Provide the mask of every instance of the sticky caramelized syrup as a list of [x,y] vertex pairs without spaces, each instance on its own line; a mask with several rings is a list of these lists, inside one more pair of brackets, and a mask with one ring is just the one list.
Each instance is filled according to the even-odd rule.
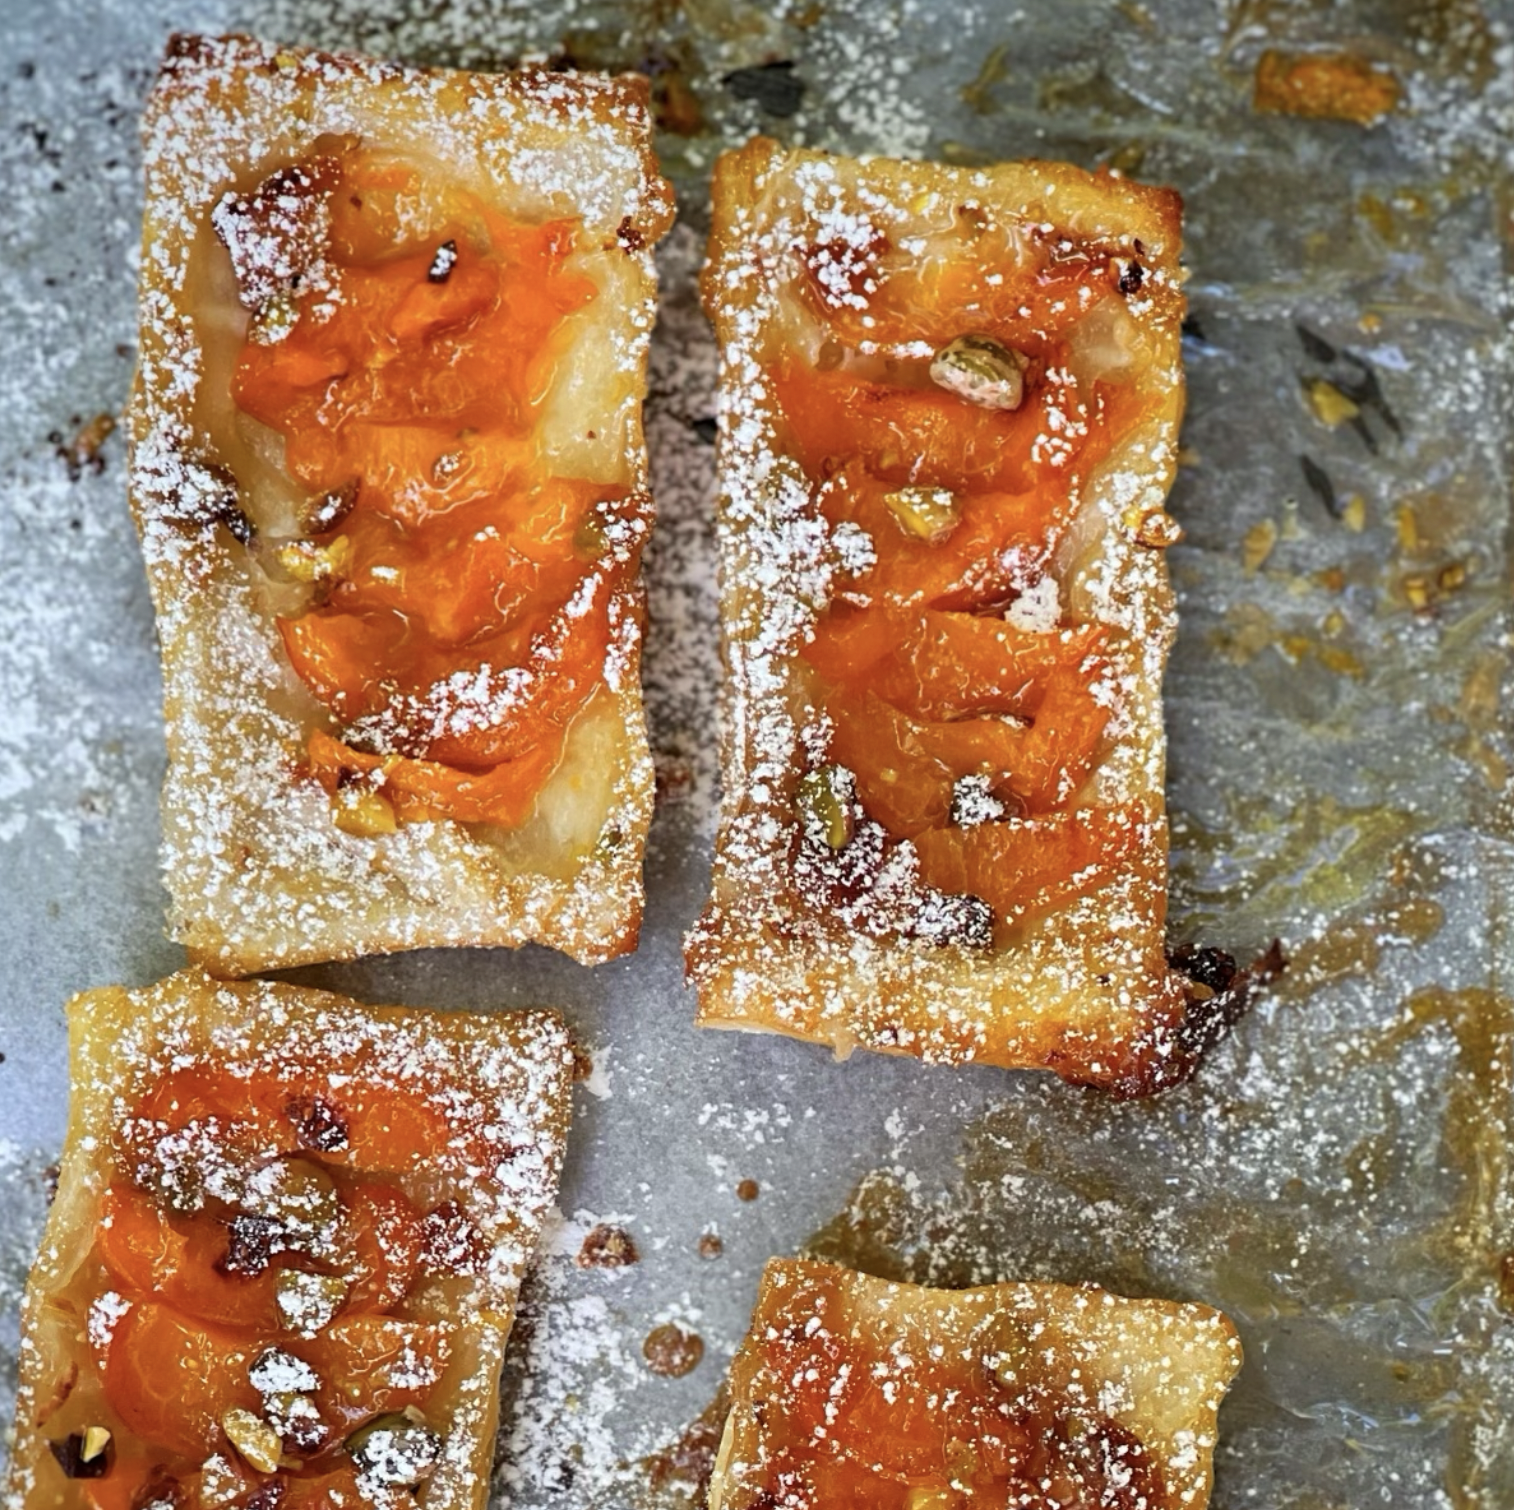
[[[232,382],[237,407],[282,438],[285,470],[309,500],[303,535],[259,546],[272,568],[314,585],[307,606],[278,624],[292,666],[334,721],[309,741],[308,766],[332,795],[361,787],[372,832],[433,816],[514,827],[530,815],[537,793],[560,761],[568,730],[603,682],[618,588],[635,572],[643,505],[622,488],[554,474],[539,444],[540,413],[562,353],[564,320],[596,298],[595,284],[569,267],[580,229],[574,220],[526,226],[505,217],[464,188],[424,181],[419,170],[347,143],[235,204],[217,220],[245,290],[262,295]],[[300,197],[325,207],[319,259],[270,294],[258,245],[322,215],[288,210]]]
[[787,1503],[846,1510],[998,1510],[1006,1506],[1136,1510],[1166,1503],[1162,1468],[1132,1432],[1056,1381],[1057,1371],[1006,1314],[990,1315],[966,1345],[933,1345],[927,1336],[904,1336],[883,1318],[853,1305],[842,1283],[814,1265],[787,1290],[772,1291],[736,1370],[745,1377],[737,1387],[756,1426],[761,1448],[745,1456],[721,1501],[721,1510],[768,1510]]
[[[832,531],[867,543],[842,565],[804,657],[831,731],[829,758],[852,774],[862,807],[894,840],[913,840],[925,884],[987,901],[1000,927],[1094,889],[1117,867],[1139,862],[1141,811],[1087,806],[1087,783],[1105,749],[1117,699],[1109,630],[1068,621],[1051,579],[1054,557],[1074,526],[1086,478],[1143,419],[1141,398],[1123,365],[1089,358],[1121,318],[1138,263],[1038,228],[1009,238],[964,206],[956,235],[920,255],[892,247],[880,236],[796,248],[796,285],[808,328],[820,332],[810,361],[785,348],[765,372],[781,416],[780,444],[804,467]],[[961,384],[939,376],[942,353],[966,334],[1008,380],[1002,406],[973,370]]]
[[[134,1510],[160,1499],[182,1510],[296,1505],[325,1510],[383,1498],[394,1485],[357,1487],[363,1464],[350,1448],[365,1424],[411,1408],[407,1430],[420,1431],[452,1351],[449,1326],[413,1306],[419,1285],[468,1270],[467,1255],[480,1240],[454,1201],[428,1207],[404,1180],[446,1143],[472,1144],[433,1108],[365,1077],[360,1065],[339,1063],[240,1077],[197,1060],[165,1073],[137,1102],[116,1139],[112,1178],[102,1194],[94,1245],[63,1303],[80,1311],[87,1348],[78,1379],[45,1427],[50,1439],[102,1425],[110,1432],[109,1467],[97,1477],[80,1475],[78,1486],[92,1510]],[[439,1225],[447,1225],[451,1242],[434,1242]]]

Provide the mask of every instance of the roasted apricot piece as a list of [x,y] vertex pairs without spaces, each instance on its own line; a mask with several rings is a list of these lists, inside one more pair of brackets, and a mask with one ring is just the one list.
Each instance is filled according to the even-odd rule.
[[247,1375],[254,1350],[237,1334],[189,1319],[168,1305],[138,1297],[115,1324],[105,1349],[103,1384],[108,1401],[125,1426],[145,1442],[183,1457],[200,1459],[217,1448],[221,1438],[220,1418],[231,1408],[256,1410],[261,1402]]
[[1116,808],[1088,808],[1032,818],[980,824],[969,828],[927,830],[914,837],[922,879],[943,891],[981,896],[1002,920],[1012,921],[1059,907],[1109,882],[1141,846],[1146,818],[1140,807],[1130,805]]
[[277,1273],[272,1267],[257,1275],[229,1273],[221,1266],[229,1248],[227,1227],[210,1217],[174,1219],[150,1196],[127,1185],[109,1187],[102,1198],[97,1250],[114,1283],[129,1295],[155,1296],[187,1318],[228,1328],[272,1329],[276,1325],[275,1292]]

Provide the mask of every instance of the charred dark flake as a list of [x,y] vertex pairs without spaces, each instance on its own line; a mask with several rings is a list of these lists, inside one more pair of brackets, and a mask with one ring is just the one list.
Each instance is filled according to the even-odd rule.
[[449,239],[440,244],[428,269],[427,275],[428,281],[434,284],[441,284],[447,282],[458,259],[458,248],[455,239]]
[[1086,1081],[1079,1075],[1065,1075],[1073,1083],[1086,1083],[1118,1100],[1144,1098],[1173,1088],[1191,1079],[1205,1056],[1226,1037],[1249,1009],[1256,990],[1276,979],[1288,965],[1279,940],[1275,941],[1247,968],[1238,968],[1233,957],[1222,950],[1185,945],[1168,953],[1169,967],[1188,977],[1194,986],[1181,1021],[1163,1033],[1158,1043],[1166,1050],[1161,1056],[1146,1056],[1141,1063],[1110,1080]]
[[719,426],[717,418],[712,416],[691,420],[691,427],[699,439],[706,444],[714,445],[717,439]]
[[1306,453],[1299,458],[1304,477],[1309,486],[1332,517],[1342,518],[1343,504],[1337,494],[1329,474]]
[[1311,360],[1324,364],[1331,364],[1337,359],[1338,351],[1330,342],[1301,324],[1296,324],[1295,329],[1305,353]]
[[616,234],[617,244],[628,253],[641,250],[645,244],[645,238],[630,216],[625,216],[619,224]]
[[305,521],[308,532],[312,534],[324,534],[336,529],[352,511],[357,499],[360,482],[355,478],[317,499],[308,509]]
[[1117,286],[1120,293],[1128,296],[1139,292],[1144,282],[1144,270],[1140,263],[1132,259],[1125,264],[1119,274]]
[[1388,403],[1375,369],[1363,359],[1348,351],[1343,354],[1345,361],[1357,370],[1358,378],[1338,384],[1344,393],[1361,407],[1374,410],[1397,437],[1402,438],[1403,428],[1398,418]]
[[346,1147],[348,1140],[348,1125],[342,1113],[329,1102],[318,1096],[292,1098],[286,1105],[284,1112],[294,1126],[301,1145],[307,1149],[319,1152],[331,1152]]
[[1169,964],[1197,984],[1205,987],[1217,995],[1230,989],[1238,972],[1234,958],[1226,952],[1215,948],[1200,948],[1190,944],[1184,946],[1169,956]]
[[1174,1033],[1176,1051],[1163,1071],[1171,1076],[1152,1088],[1163,1089],[1189,1079],[1205,1055],[1221,1042],[1249,1009],[1255,990],[1280,976],[1288,962],[1277,939],[1247,968],[1238,968],[1233,957],[1222,950],[1185,945],[1169,954],[1169,964],[1210,994],[1193,994],[1186,1015]]
[[759,66],[736,69],[723,76],[721,82],[736,99],[754,101],[764,113],[780,118],[792,117],[800,108],[808,85],[795,74],[793,60],[781,60]]

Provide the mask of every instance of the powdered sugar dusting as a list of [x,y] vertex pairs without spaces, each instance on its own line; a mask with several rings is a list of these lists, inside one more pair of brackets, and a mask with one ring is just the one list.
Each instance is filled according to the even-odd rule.
[[[246,461],[241,480],[209,456],[237,448],[235,425],[205,371],[237,328],[215,298],[214,264],[201,223],[208,219],[228,248],[240,300],[259,305],[252,337],[277,341],[278,329],[259,330],[265,311],[291,295],[321,310],[326,209],[323,160],[299,161],[322,136],[349,132],[391,146],[420,144],[451,172],[520,217],[572,214],[582,225],[572,266],[608,288],[593,326],[580,323],[541,407],[541,444],[560,457],[588,408],[606,434],[625,437],[611,474],[639,498],[646,476],[634,405],[651,319],[651,248],[666,223],[666,192],[646,153],[647,112],[635,84],[599,75],[525,73],[500,79],[412,71],[349,56],[296,52],[255,41],[188,38],[175,42],[149,109],[146,132],[148,189],[141,378],[133,414],[133,492],[163,640],[170,767],[164,793],[165,852],[175,934],[231,972],[427,944],[554,942],[585,961],[608,958],[633,942],[640,911],[639,855],[650,812],[652,778],[638,699],[627,675],[641,644],[633,587],[612,574],[641,548],[645,517],[606,519],[604,560],[560,610],[562,634],[592,610],[606,612],[611,628],[604,695],[571,727],[560,772],[545,783],[530,818],[507,837],[445,821],[404,823],[397,833],[358,834],[338,829],[300,751],[315,713],[290,667],[249,545],[289,485]],[[425,758],[434,744],[503,721],[557,671],[552,645],[533,646],[529,664],[462,671],[419,695],[398,695],[347,731],[359,749]],[[247,188],[271,157],[282,166]],[[587,353],[608,340],[614,360]]]
[[[704,1021],[794,1033],[847,1051],[856,1043],[939,1059],[1041,1064],[1054,1037],[1056,1063],[1099,1081],[1139,1058],[1158,1066],[1174,1053],[1169,1029],[1182,1011],[1183,989],[1159,955],[1162,734],[1157,690],[1172,626],[1161,553],[1135,549],[1122,522],[1132,503],[1159,508],[1169,479],[1178,374],[1175,227],[1162,200],[1123,194],[1120,186],[1036,166],[973,172],[878,160],[860,163],[756,143],[728,161],[716,189],[715,252],[706,281],[722,347],[722,602],[731,687],[725,742],[723,817],[712,903],[689,940],[689,958]],[[867,558],[850,534],[838,549],[816,496],[828,484],[806,476],[776,441],[779,404],[764,367],[780,344],[799,355],[852,340],[805,313],[799,283],[807,270],[828,310],[852,314],[866,338],[875,334],[874,300],[889,280],[884,248],[932,245],[966,202],[1013,256],[1108,260],[1110,246],[1142,242],[1146,297],[1122,304],[1118,320],[1142,332],[1141,394],[1154,416],[1072,486],[1075,519],[1057,560],[1006,563],[1020,587],[1006,620],[1025,634],[1053,634],[1067,620],[1120,627],[1097,697],[1114,710],[1091,798],[1138,834],[1145,881],[1128,865],[1089,896],[1048,914],[1011,946],[989,948],[992,919],[980,898],[939,893],[920,879],[915,846],[891,840],[858,802],[849,771],[832,780],[826,807],[846,814],[846,832],[830,841],[796,815],[795,773],[828,758],[826,722],[815,714],[797,658],[827,608]],[[1076,375],[1051,366],[1031,399],[1048,467],[1064,464],[1089,426]],[[1096,936],[1102,956],[1097,981],[1087,978],[1087,949]],[[1070,350],[1093,348],[1074,326]],[[862,359],[880,344],[860,339]]]

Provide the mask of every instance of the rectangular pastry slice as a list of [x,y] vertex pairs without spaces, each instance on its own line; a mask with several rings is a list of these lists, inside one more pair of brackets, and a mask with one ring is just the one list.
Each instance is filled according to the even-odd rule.
[[1203,1510],[1209,1499],[1218,1404],[1241,1364],[1240,1344],[1227,1317],[1200,1305],[1124,1299],[1096,1288],[1041,1284],[1004,1284],[963,1291],[934,1290],[884,1281],[820,1263],[775,1259],[766,1269],[751,1330],[731,1366],[731,1408],[712,1478],[709,1510],[827,1510],[864,1504],[872,1510],[998,1510],[1006,1506],[1097,1506],[1104,1510]]
[[1179,532],[1162,505],[1174,474],[1181,411],[1179,201],[1174,193],[1036,161],[975,169],[789,151],[760,138],[717,163],[705,297],[722,349],[719,530],[728,685],[723,751],[724,796],[711,900],[686,949],[704,1025],[773,1030],[849,1050],[858,1045],[932,1059],[1053,1068],[1065,1077],[1131,1092],[1149,1091],[1181,1074],[1192,991],[1164,957],[1167,856],[1160,680],[1175,624],[1163,550]]
[[16,1431],[5,1503],[14,1510],[358,1510],[369,1507],[483,1510],[491,1471],[500,1368],[522,1273],[556,1189],[569,1110],[572,1049],[554,1013],[456,1014],[371,1007],[286,984],[222,984],[191,970],[143,991],[91,991],[69,1005],[73,1094],[57,1192],[23,1306]]
[[232,39],[175,38],[148,105],[139,374],[130,414],[131,486],[162,642],[169,763],[162,808],[172,931],[208,969],[227,975],[419,946],[545,943],[592,963],[634,947],[641,913],[641,859],[654,788],[640,695],[641,549],[651,522],[640,408],[656,288],[650,250],[669,222],[671,199],[652,162],[645,79],[532,71],[500,76],[419,70]]

